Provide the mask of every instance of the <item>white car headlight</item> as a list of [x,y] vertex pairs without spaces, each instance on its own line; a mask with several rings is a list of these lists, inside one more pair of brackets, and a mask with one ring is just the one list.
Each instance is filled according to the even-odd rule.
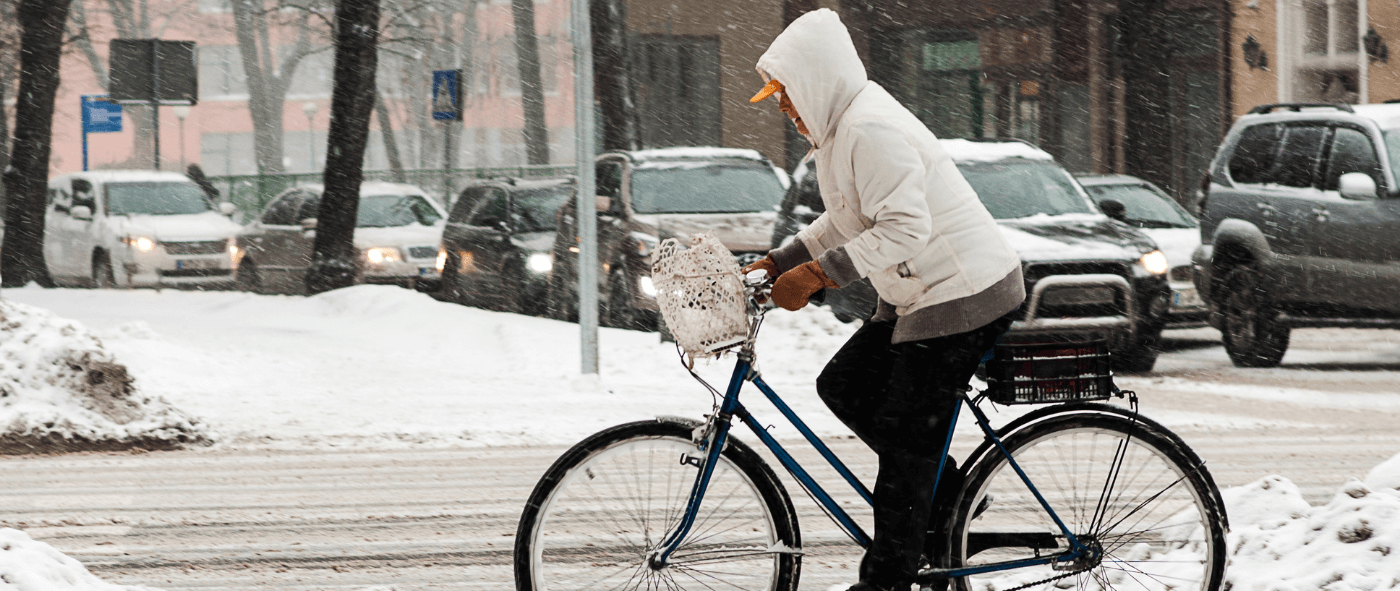
[[371,263],[380,264],[391,262],[396,262],[402,260],[401,254],[397,248],[391,247],[376,247],[365,250],[366,259]]
[[526,263],[527,268],[533,272],[543,274],[551,271],[553,263],[551,255],[546,253],[535,253],[528,257]]
[[435,267],[438,272],[441,273],[444,271],[446,264],[447,258],[447,254],[445,250],[440,249],[438,252],[435,263]]
[[651,277],[649,276],[644,276],[640,278],[640,288],[647,297],[655,298],[658,292]]
[[142,252],[148,252],[154,249],[156,243],[153,239],[143,236],[128,236],[123,238],[123,242]]
[[1156,275],[1160,275],[1166,273],[1169,268],[1169,264],[1165,255],[1159,250],[1155,250],[1141,256],[1139,263],[1150,273]]

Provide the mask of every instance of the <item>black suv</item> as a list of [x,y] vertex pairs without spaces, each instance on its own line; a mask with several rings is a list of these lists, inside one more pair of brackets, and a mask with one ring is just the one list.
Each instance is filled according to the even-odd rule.
[[[1117,371],[1150,372],[1158,355],[1157,343],[1166,320],[1170,289],[1166,281],[1167,261],[1152,240],[1138,230],[1101,214],[1082,188],[1048,153],[1018,140],[949,140],[942,140],[945,148],[986,206],[1022,259],[1028,297],[1005,340],[1009,342],[1072,341],[1108,337]],[[821,212],[823,207],[812,171],[804,164],[795,171],[793,183],[781,207],[773,244],[779,247]],[[865,279],[838,290],[827,290],[825,302],[842,321],[869,318],[878,296]]]
[[505,178],[485,181],[464,189],[452,208],[442,235],[441,249],[443,296],[450,301],[518,313],[541,315],[553,261],[551,252],[554,242],[557,213],[562,205],[574,198],[577,186],[573,179],[539,180],[531,181]]
[[[661,239],[711,232],[738,258],[741,265],[758,260],[766,253],[788,176],[755,150],[704,147],[679,147],[604,153],[596,161],[600,321],[608,326],[644,330],[657,330],[659,317],[655,288],[650,279],[651,253]],[[579,249],[574,202],[568,203],[561,210],[548,298],[553,316],[571,321],[577,317],[577,261]]]
[[1222,331],[1227,354],[1238,367],[1277,367],[1287,348],[1292,327],[1400,328],[1400,187],[1394,174],[1400,169],[1400,104],[1362,105],[1276,104],[1257,107],[1238,119],[1218,150],[1203,181],[1200,207],[1202,245],[1193,256],[1194,282],[1211,309],[1210,322]]

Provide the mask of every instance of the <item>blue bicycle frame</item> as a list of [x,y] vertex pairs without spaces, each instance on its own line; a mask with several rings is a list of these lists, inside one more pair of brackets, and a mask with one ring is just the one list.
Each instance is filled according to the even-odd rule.
[[[707,453],[699,465],[700,470],[690,493],[686,510],[680,522],[653,553],[650,560],[656,566],[662,565],[688,534],[693,525],[719,455],[725,444],[733,417],[739,417],[849,536],[863,547],[869,548],[870,538],[850,516],[768,432],[738,400],[743,383],[751,380],[758,388],[851,487],[869,504],[873,503],[871,494],[865,486],[764,381],[751,365],[751,354],[745,352],[740,354],[723,400],[716,415],[711,417],[707,440],[701,443],[701,449]],[[950,568],[934,568],[918,573],[920,582],[1040,565],[1074,561],[1092,552],[1066,526],[1023,471],[995,433],[986,416],[965,394],[959,397],[973,413],[983,433],[1004,456],[1069,542],[1069,550],[1054,555],[991,563],[974,567]],[[954,408],[938,471],[941,475],[961,405]]]

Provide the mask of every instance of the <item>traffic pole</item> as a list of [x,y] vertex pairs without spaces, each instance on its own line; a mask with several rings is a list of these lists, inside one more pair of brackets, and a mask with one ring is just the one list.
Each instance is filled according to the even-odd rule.
[[597,212],[594,171],[594,107],[593,62],[589,13],[589,0],[572,0],[572,27],[575,73],[575,97],[577,180],[576,218],[580,241],[577,263],[579,287],[579,324],[581,336],[581,373],[585,375],[597,375],[599,366],[598,353],[598,299]]

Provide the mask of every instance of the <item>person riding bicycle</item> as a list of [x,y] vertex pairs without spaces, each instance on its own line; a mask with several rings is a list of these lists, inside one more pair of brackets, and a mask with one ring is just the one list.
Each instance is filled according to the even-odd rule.
[[[952,412],[984,354],[1012,322],[1010,315],[1026,298],[1020,259],[933,133],[884,89],[869,80],[847,30],[834,11],[822,9],[801,15],[773,41],[756,66],[766,85],[750,102],[777,96],[779,107],[813,146],[825,212],[792,241],[743,271],[762,269],[777,278],[771,290],[773,302],[788,310],[799,310],[819,289],[840,288],[867,276],[881,298],[875,311],[828,363],[815,384],[819,395],[836,416],[879,455],[879,470],[874,491],[874,535],[852,590],[907,590],[913,582],[931,530],[940,530],[960,486],[955,481],[940,485],[939,497],[930,501]],[[960,475],[950,459],[944,473],[955,479]]]

